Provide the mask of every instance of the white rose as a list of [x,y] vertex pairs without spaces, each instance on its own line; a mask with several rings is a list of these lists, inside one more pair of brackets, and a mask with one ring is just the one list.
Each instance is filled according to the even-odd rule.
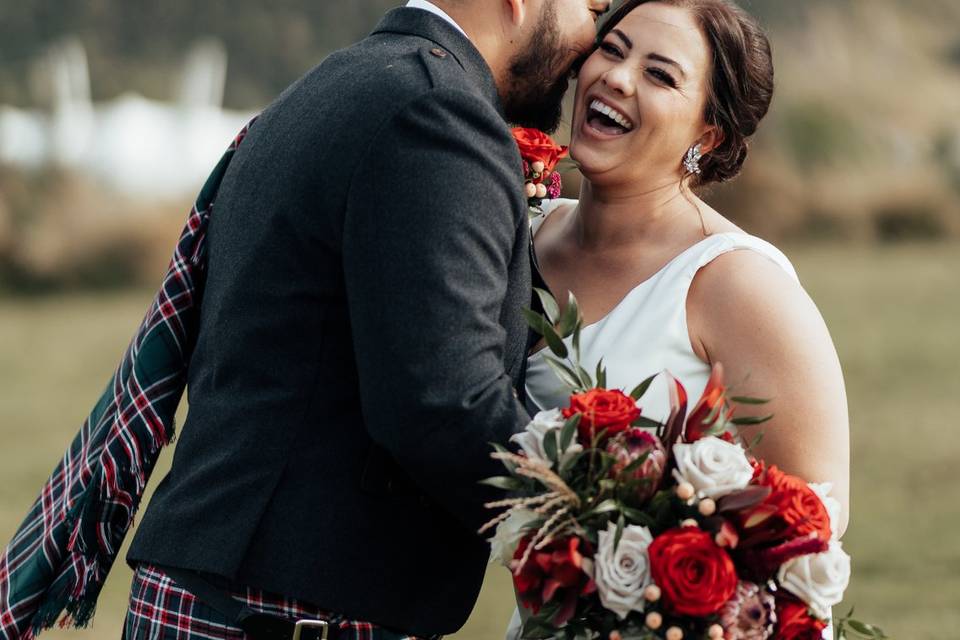
[[809,483],[809,487],[816,493],[823,503],[829,515],[833,539],[839,539],[839,534],[838,525],[842,507],[839,501],[831,496],[832,487],[832,483]]
[[526,525],[540,517],[540,516],[531,510],[525,509],[514,509],[506,519],[498,524],[494,535],[490,541],[491,546],[490,563],[497,562],[508,568],[523,535],[523,529]]
[[632,611],[643,611],[644,605],[643,589],[651,583],[649,568],[648,546],[653,542],[653,537],[647,527],[630,525],[624,528],[619,544],[614,551],[616,525],[609,522],[607,530],[598,532],[598,550],[595,557],[595,580],[601,602],[605,608],[616,613],[622,620]]
[[689,482],[695,489],[699,497],[715,499],[747,487],[753,476],[753,469],[740,445],[727,442],[717,437],[704,437],[691,444],[675,443],[673,450],[677,467],[674,471],[674,477],[680,482]]
[[[519,445],[529,458],[539,460],[549,465],[551,464],[545,452],[543,444],[545,436],[549,433],[561,431],[565,423],[559,408],[547,411],[542,411],[536,414],[533,419],[526,427],[524,431],[513,435],[509,440]],[[559,456],[561,465],[572,456],[583,451],[583,447],[574,440]]]
[[797,596],[808,605],[814,615],[824,620],[829,619],[832,607],[841,602],[850,578],[851,568],[850,558],[843,550],[840,542],[835,540],[830,542],[829,548],[826,552],[801,556],[793,559],[783,565],[778,574],[778,581],[782,588]]

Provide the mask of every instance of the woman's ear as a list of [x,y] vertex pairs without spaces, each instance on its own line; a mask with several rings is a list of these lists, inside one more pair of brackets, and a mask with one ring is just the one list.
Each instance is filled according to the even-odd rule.
[[724,139],[723,131],[717,125],[709,125],[706,130],[697,141],[701,148],[701,154],[706,155],[721,145]]

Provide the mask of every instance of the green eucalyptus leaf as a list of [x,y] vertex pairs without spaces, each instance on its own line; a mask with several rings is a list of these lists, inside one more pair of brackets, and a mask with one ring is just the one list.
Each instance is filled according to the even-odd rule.
[[555,324],[558,322],[560,314],[559,306],[556,300],[551,293],[543,289],[537,288],[535,286],[534,291],[538,297],[545,312],[547,318],[551,324]]
[[578,377],[581,381],[583,388],[588,389],[594,388],[595,386],[591,376],[583,367],[577,364]]
[[580,312],[576,298],[572,292],[569,293],[567,306],[564,310],[558,328],[561,335],[565,337],[572,335],[580,322]]
[[614,553],[617,549],[623,534],[624,529],[626,525],[624,514],[621,512],[617,522],[614,540]]
[[643,416],[639,416],[632,424],[638,427],[651,429],[656,430],[662,427],[662,423]]
[[568,357],[569,353],[566,345],[553,327],[545,322],[544,321],[543,328],[544,332],[542,334],[550,350],[558,357],[562,359]]
[[581,356],[581,352],[580,345],[581,341],[582,325],[582,321],[579,321],[574,329],[572,343],[575,356],[576,360],[580,362]]
[[564,426],[561,431],[560,442],[561,450],[565,452],[570,446],[577,432],[577,428],[580,422],[582,416],[578,413],[566,420]]
[[642,526],[648,526],[653,524],[654,520],[652,517],[640,510],[622,505],[621,509],[622,513],[631,521]]
[[575,454],[571,454],[565,459],[560,468],[559,473],[562,477],[578,463],[581,458],[586,454],[583,450]]
[[621,472],[620,476],[625,476],[629,475],[640,468],[644,464],[650,455],[649,451],[641,455],[624,468]]
[[574,372],[566,365],[553,357],[547,356],[544,359],[557,376],[561,379],[562,382],[574,390],[582,389],[580,381]]
[[503,476],[498,476],[485,479],[479,482],[480,484],[509,491],[514,491],[522,489],[524,485],[523,482],[516,478]]
[[762,424],[772,419],[773,415],[762,416],[764,417],[754,416],[750,416],[742,417],[731,420],[732,424],[740,426],[749,426]]
[[558,452],[557,431],[549,431],[544,435],[543,442],[544,452],[546,455],[548,460],[555,465],[559,459]]
[[642,382],[633,389],[629,394],[634,400],[638,400],[643,397],[658,374],[654,374]]
[[523,308],[522,312],[529,327],[539,335],[544,335],[548,323],[543,316],[528,308]]
[[616,500],[611,499],[607,499],[602,502],[592,510],[597,514],[607,513],[618,510],[618,504]]
[[606,388],[606,371],[603,365],[603,358],[601,357],[596,366],[596,386],[599,388]]
[[731,397],[730,401],[737,404],[756,405],[760,405],[767,404],[771,401],[768,399],[764,399],[747,397],[743,396],[739,396],[735,397]]

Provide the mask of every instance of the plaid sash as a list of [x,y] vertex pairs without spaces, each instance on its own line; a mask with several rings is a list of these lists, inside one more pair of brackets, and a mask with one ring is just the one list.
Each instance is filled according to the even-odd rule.
[[175,413],[186,384],[187,368],[195,340],[206,265],[206,232],[218,188],[233,155],[255,118],[238,134],[205,183],[188,218],[161,287],[113,377],[0,558],[0,640],[31,639],[42,630],[52,627],[63,612],[60,626],[86,627],[93,616],[98,596],[127,533],[161,448],[173,439]]

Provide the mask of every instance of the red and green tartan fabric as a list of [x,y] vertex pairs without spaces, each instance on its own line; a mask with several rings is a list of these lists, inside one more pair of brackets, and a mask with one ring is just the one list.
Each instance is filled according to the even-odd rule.
[[44,629],[51,628],[64,613],[60,626],[86,626],[91,620],[100,591],[130,527],[160,450],[174,438],[174,417],[186,384],[187,365],[193,348],[206,264],[206,231],[218,188],[233,154],[254,121],[250,122],[236,137],[203,186],[179,240],[162,285],[140,327],[109,384],[54,471],[0,559],[0,640],[29,640]]

